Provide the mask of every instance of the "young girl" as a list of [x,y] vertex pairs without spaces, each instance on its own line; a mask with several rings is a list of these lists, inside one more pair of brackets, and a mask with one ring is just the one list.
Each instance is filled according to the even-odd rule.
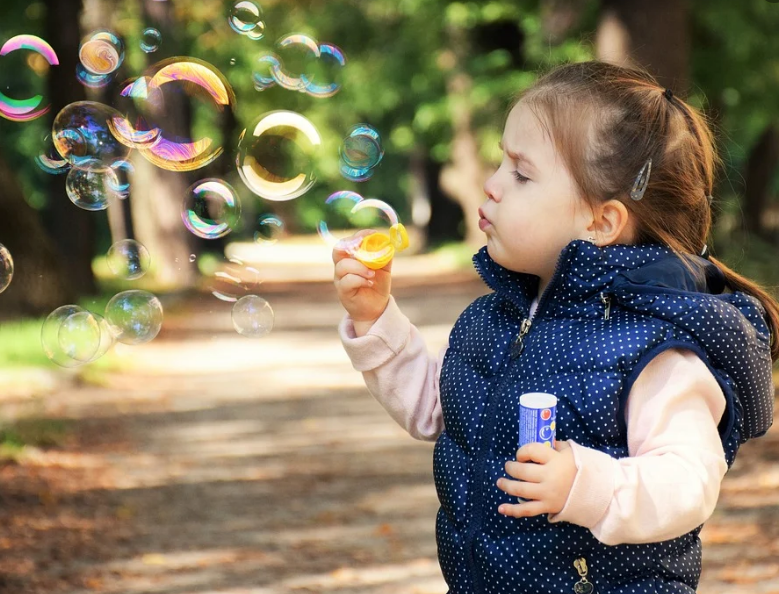
[[[390,293],[391,265],[374,272],[342,251],[334,250],[335,286],[347,314],[338,329],[348,354],[373,395],[414,438],[435,441],[434,478],[441,506],[435,523],[439,560],[450,594],[583,594],[692,593],[698,585],[701,567],[700,529],[714,510],[722,478],[732,464],[740,444],[767,431],[773,420],[772,362],[778,358],[779,304],[764,290],[708,256],[711,193],[718,157],[704,116],[662,87],[646,72],[593,61],[561,66],[546,74],[520,96],[508,116],[502,139],[503,162],[485,185],[486,199],[478,213],[487,244],[474,257],[475,267],[492,292],[475,300],[459,317],[439,358],[430,358],[418,331],[402,313]],[[541,391],[558,396],[556,448],[533,443],[518,449],[518,396]]]

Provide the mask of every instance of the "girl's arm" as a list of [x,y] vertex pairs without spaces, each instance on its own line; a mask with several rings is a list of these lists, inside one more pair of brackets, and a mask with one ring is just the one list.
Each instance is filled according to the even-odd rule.
[[725,397],[716,379],[701,359],[689,350],[671,348],[658,355],[642,371],[631,389],[625,411],[628,430],[629,457],[618,459],[570,441],[578,471],[564,508],[557,514],[548,516],[550,522],[567,521],[589,528],[597,539],[608,545],[657,542],[680,536],[700,525],[710,517],[716,505],[722,480],[727,470],[724,452],[717,427],[726,407]]
[[352,318],[347,314],[339,325],[339,333],[344,347],[355,369],[363,373],[364,380],[370,392],[387,411],[393,419],[414,438],[433,442],[443,430],[443,424],[439,394],[439,378],[442,361],[447,347],[442,348],[437,358],[432,358],[429,354],[420,332],[399,309],[394,299],[391,295],[386,309],[364,336],[356,337]]

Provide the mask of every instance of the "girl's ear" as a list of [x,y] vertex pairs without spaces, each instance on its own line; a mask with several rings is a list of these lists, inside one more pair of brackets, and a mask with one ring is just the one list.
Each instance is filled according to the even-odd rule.
[[630,215],[626,206],[620,201],[616,199],[612,199],[602,203],[594,214],[594,219],[587,232],[596,233],[599,245],[608,245],[616,243],[629,243],[632,236],[632,226],[630,220]]

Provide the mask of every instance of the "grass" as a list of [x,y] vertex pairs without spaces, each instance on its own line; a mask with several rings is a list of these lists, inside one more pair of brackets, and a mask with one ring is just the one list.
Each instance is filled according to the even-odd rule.
[[59,419],[29,418],[6,424],[0,424],[0,460],[9,460],[18,461],[23,458],[27,448],[47,448],[60,447],[64,445],[71,431],[70,423]]

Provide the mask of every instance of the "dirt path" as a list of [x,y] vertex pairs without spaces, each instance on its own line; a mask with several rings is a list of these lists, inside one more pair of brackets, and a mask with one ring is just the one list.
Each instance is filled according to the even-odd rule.
[[[334,328],[342,315],[329,284],[277,285],[265,288],[276,313],[276,329],[266,340],[248,340],[233,333],[227,308],[214,307],[213,299],[198,299],[166,317],[164,332],[151,344],[119,350],[136,369],[104,377],[100,386],[68,386],[45,398],[44,413],[75,421],[73,439],[61,449],[43,452],[24,466],[0,466],[0,591],[15,594],[148,593],[181,594],[270,594],[314,592],[332,594],[443,594],[447,591],[436,560],[434,525],[437,502],[432,480],[432,444],[415,441],[398,428],[370,396],[340,347]],[[744,447],[725,483],[717,511],[704,529],[704,569],[701,594],[779,593],[779,426],[766,437]],[[397,287],[394,293],[406,313],[423,331],[432,352],[443,345],[455,316],[485,287],[470,276],[436,287],[419,280]]]

